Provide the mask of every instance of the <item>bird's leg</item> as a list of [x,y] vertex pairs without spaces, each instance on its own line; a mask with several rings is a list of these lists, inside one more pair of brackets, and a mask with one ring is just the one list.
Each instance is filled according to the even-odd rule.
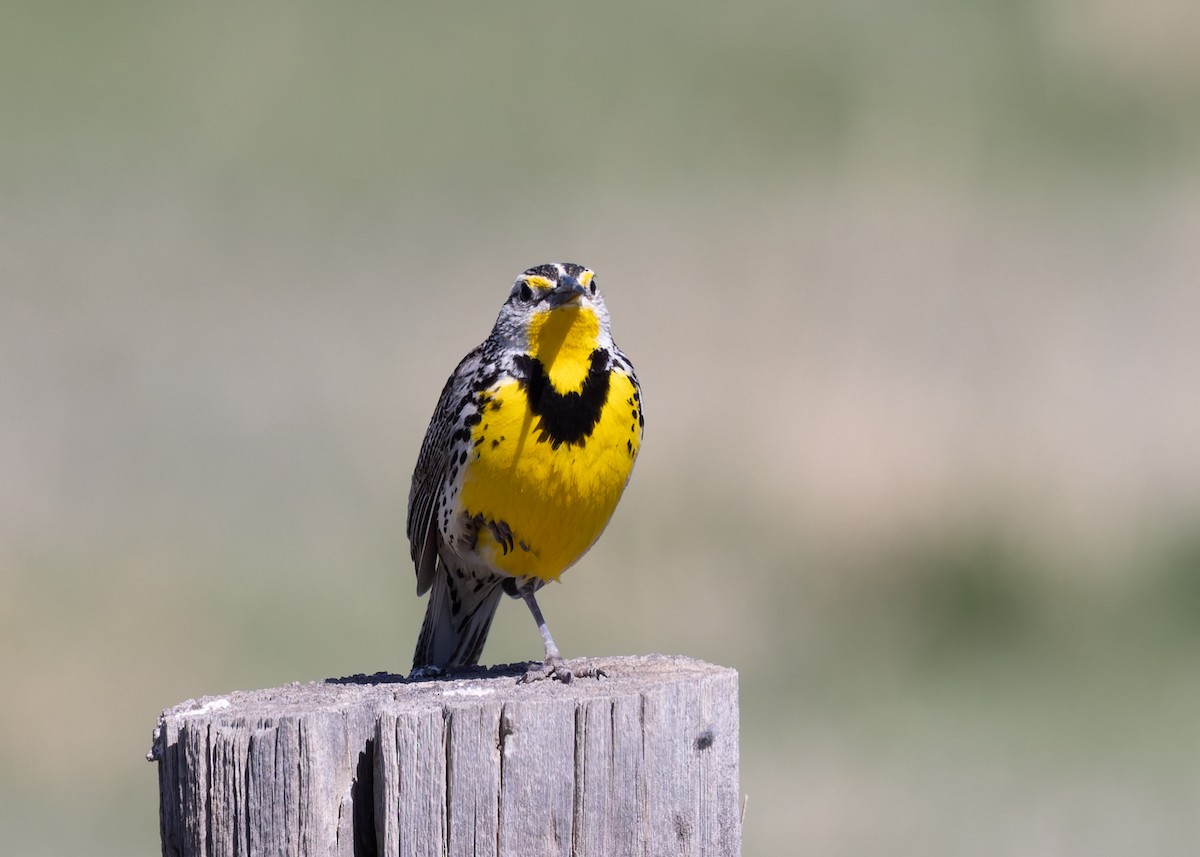
[[521,682],[526,683],[548,678],[556,679],[564,683],[570,683],[574,676],[587,677],[599,677],[604,675],[603,671],[590,667],[584,667],[576,671],[572,671],[561,656],[535,598],[533,584],[522,588],[520,592],[536,623],[544,643],[545,657],[540,669],[532,666],[522,677]]

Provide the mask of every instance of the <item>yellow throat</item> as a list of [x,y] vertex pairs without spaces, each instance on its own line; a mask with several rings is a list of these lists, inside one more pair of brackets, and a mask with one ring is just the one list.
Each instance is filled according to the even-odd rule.
[[464,478],[460,502],[463,513],[478,521],[502,523],[508,529],[479,526],[474,552],[496,569],[511,575],[555,579],[590,548],[607,524],[629,478],[640,445],[642,426],[640,399],[634,382],[622,371],[610,366],[607,352],[597,348],[601,322],[591,307],[570,304],[534,314],[528,326],[529,353],[517,356],[515,364],[525,377],[507,378],[478,394],[481,420],[472,427],[473,448]]

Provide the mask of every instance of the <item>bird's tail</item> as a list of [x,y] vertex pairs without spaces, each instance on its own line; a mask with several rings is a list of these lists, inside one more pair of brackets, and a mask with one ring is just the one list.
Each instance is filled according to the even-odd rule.
[[478,662],[502,594],[501,578],[479,580],[468,573],[460,577],[439,559],[424,620],[414,655],[413,669],[428,666],[446,667],[474,665]]

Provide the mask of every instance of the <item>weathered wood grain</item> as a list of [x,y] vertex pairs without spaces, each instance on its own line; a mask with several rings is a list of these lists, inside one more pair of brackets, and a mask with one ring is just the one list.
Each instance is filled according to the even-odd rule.
[[589,660],[607,673],[603,679],[517,684],[524,664],[420,681],[381,674],[191,700],[162,712],[150,756],[159,762],[161,838],[164,855],[488,855],[506,857],[537,855],[739,855],[737,672],[681,657],[648,656]]

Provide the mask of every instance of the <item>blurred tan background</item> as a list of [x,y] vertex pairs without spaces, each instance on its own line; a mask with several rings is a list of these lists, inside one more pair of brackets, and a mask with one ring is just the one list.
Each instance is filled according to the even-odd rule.
[[[618,341],[639,367],[648,415],[643,457],[606,537],[542,602],[567,656],[661,651],[699,656],[741,670],[746,854],[1191,855],[1200,841],[1200,8],[1185,0],[992,0],[906,3],[818,0],[804,4],[445,4],[416,11],[371,4],[327,9],[270,3],[220,10],[121,3],[9,4],[0,31],[0,847],[12,855],[157,853],[157,771],[142,760],[159,709],[195,695],[407,667],[421,616],[403,529],[409,474],[439,390],[456,361],[486,334],[515,274],[545,260],[577,260],[600,272]],[[493,663],[536,658],[541,644],[523,607],[505,602],[485,656]]]

